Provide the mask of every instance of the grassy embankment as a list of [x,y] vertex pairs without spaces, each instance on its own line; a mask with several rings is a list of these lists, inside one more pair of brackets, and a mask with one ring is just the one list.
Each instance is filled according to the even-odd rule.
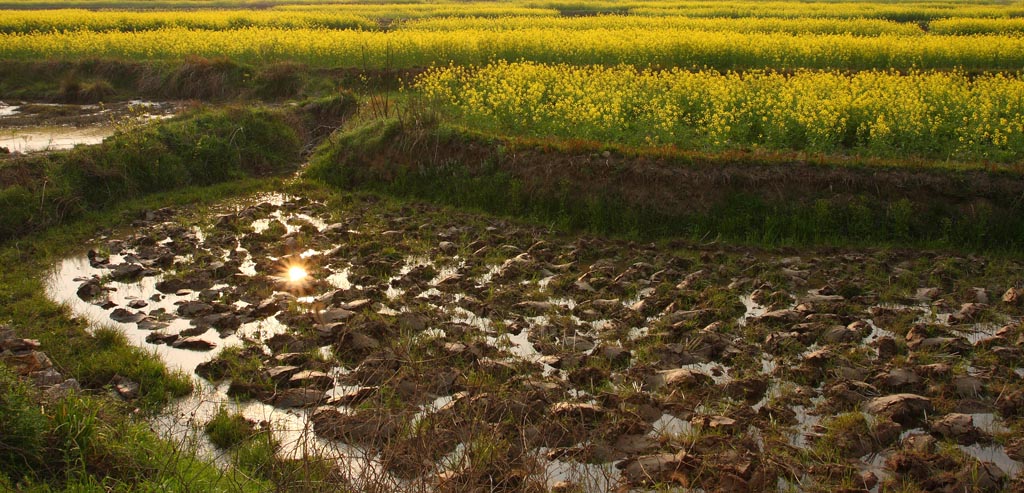
[[[130,415],[155,411],[168,400],[188,394],[193,389],[189,376],[168,371],[157,356],[130,345],[118,331],[105,329],[89,332],[85,321],[69,317],[67,310],[46,299],[42,283],[46,272],[57,260],[73,252],[86,240],[110,228],[122,229],[145,212],[168,206],[198,206],[238,195],[282,188],[281,180],[263,178],[296,169],[304,142],[349,114],[354,104],[349,95],[303,103],[290,110],[228,108],[197,111],[156,125],[128,125],[105,143],[68,152],[4,160],[0,166],[0,237],[0,262],[5,266],[0,273],[0,319],[20,337],[37,339],[58,370],[82,383],[83,393],[48,397],[14,377],[5,365],[0,366],[0,487],[22,491],[123,491],[145,489],[168,491],[266,491],[272,480],[279,484],[295,481],[308,466],[276,460],[266,433],[235,434],[232,456],[237,467],[223,472],[181,444],[162,440]],[[139,384],[139,399],[126,403],[104,391],[117,376]]]
[[552,140],[478,132],[431,120],[431,115],[418,120],[407,115],[405,119],[375,120],[338,132],[317,151],[305,176],[342,188],[370,190],[528,218],[568,228],[649,238],[683,237],[704,242],[719,239],[767,245],[820,244],[874,246],[887,245],[1020,252],[1024,236],[1024,207],[1019,169],[987,170],[981,167],[964,168],[920,161],[912,167],[902,160],[805,154],[792,152],[689,152],[666,148],[644,148],[582,140]]

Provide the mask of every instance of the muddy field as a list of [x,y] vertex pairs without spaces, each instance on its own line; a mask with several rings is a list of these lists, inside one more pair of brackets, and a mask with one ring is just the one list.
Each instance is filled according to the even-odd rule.
[[[275,433],[283,456],[317,456],[337,463],[337,478],[363,490],[591,491],[645,489],[664,485],[714,491],[892,491],[911,483],[926,491],[1023,489],[1024,431],[1024,266],[1014,260],[914,252],[831,250],[769,251],[713,244],[649,244],[564,234],[498,219],[425,206],[395,205],[364,197],[343,197],[330,206],[302,198],[262,195],[207,211],[160,209],[137,218],[131,231],[97,239],[87,253],[56,265],[47,293],[96,323],[122,327],[131,341],[159,352],[171,366],[198,374],[203,390],[154,422],[166,435],[191,436],[224,403]],[[132,400],[136,384],[123,380],[114,390]]]

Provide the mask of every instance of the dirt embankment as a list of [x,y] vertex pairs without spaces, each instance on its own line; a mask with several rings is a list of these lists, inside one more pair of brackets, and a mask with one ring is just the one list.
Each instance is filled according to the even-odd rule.
[[1016,173],[995,173],[978,170],[960,171],[914,167],[853,166],[795,161],[781,162],[771,158],[764,160],[754,155],[719,158],[700,158],[661,156],[628,156],[535,148],[499,153],[483,144],[479,151],[451,145],[446,151],[445,159],[455,159],[468,165],[495,162],[502,171],[512,174],[539,191],[552,185],[571,186],[574,193],[584,197],[610,193],[626,200],[628,204],[652,208],[667,213],[691,210],[707,210],[738,192],[770,202],[786,201],[847,200],[868,196],[886,202],[908,199],[913,202],[941,201],[948,204],[969,205],[980,201],[999,206],[1010,205],[1024,197],[1024,180]]
[[[600,210],[601,217],[643,233],[735,234],[779,241],[852,237],[869,241],[908,240],[938,241],[1005,248],[1024,238],[1024,223],[1020,219],[1024,186],[1019,169],[970,169],[932,163],[879,163],[738,152],[712,156],[678,152],[649,153],[617,150],[613,152],[589,144],[570,142],[558,146],[481,137],[447,129],[422,130],[383,125],[378,128],[340,136],[315,162],[310,174],[335,185],[376,189],[441,199],[461,205],[475,205],[501,212],[538,216],[538,207],[554,217],[591,214],[579,209]],[[665,221],[681,221],[695,227],[664,228]],[[726,223],[730,231],[714,229]]]

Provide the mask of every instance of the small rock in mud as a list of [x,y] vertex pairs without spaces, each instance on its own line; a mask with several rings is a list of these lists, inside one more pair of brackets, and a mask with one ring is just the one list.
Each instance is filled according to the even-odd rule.
[[216,347],[216,343],[208,341],[199,337],[186,337],[174,341],[171,346],[178,349],[182,349],[198,351],[209,351]]
[[145,269],[144,267],[138,264],[130,263],[123,263],[125,264],[120,264],[114,267],[110,275],[111,279],[118,281],[127,281],[139,277],[144,273]]
[[284,408],[310,407],[319,404],[325,400],[325,395],[323,391],[307,388],[294,388],[281,391],[274,395],[271,400],[274,406]]
[[914,298],[915,300],[923,302],[930,302],[936,299],[940,296],[941,292],[938,288],[930,287],[925,288],[917,288]]
[[965,484],[973,484],[980,491],[990,492],[1001,491],[1008,478],[1007,474],[999,466],[991,462],[983,461],[978,463],[977,471],[965,471],[964,478]]
[[315,341],[307,339],[301,339],[291,334],[285,333],[280,334],[276,334],[264,341],[269,348],[275,353],[288,352],[301,352],[308,351],[316,347]]
[[709,385],[713,383],[713,379],[705,373],[696,370],[683,368],[660,371],[648,379],[648,385],[655,389],[663,387],[693,388]]
[[47,368],[42,370],[32,372],[28,374],[28,376],[35,386],[42,388],[48,387],[62,383],[65,379],[63,375],[54,368]]
[[138,397],[140,388],[139,384],[126,378],[119,376],[115,376],[111,382],[116,393],[124,399],[127,400],[133,400]]
[[145,300],[137,299],[129,302],[127,306],[133,309],[139,309],[144,308],[149,305]]
[[32,350],[16,354],[6,353],[0,354],[0,360],[20,375],[26,376],[34,372],[44,370],[54,366],[48,356],[43,352]]
[[579,493],[586,490],[580,485],[569,481],[562,480],[556,482],[552,485],[550,489],[551,493]]
[[288,386],[292,387],[311,388],[323,391],[329,389],[334,386],[334,379],[325,373],[317,371],[305,370],[293,374],[288,380]]
[[353,414],[344,414],[331,407],[320,407],[314,413],[312,417],[314,432],[319,436],[326,438],[350,443],[363,444],[377,443],[393,438],[402,428],[402,422],[398,417],[376,412],[364,412]]
[[99,279],[95,278],[91,278],[80,285],[77,291],[77,296],[84,301],[91,301],[107,290],[102,285]]
[[162,329],[168,327],[169,324],[155,320],[149,317],[144,318],[144,319],[137,322],[136,325],[140,330],[154,331]]
[[613,444],[613,448],[627,455],[633,455],[649,453],[659,448],[660,444],[657,440],[649,435],[620,435]]
[[985,393],[986,384],[982,379],[971,376],[957,376],[952,381],[953,388],[957,396],[963,398],[976,398]]
[[930,426],[931,431],[942,437],[952,439],[963,445],[968,445],[976,442],[982,437],[983,433],[974,424],[972,416],[967,414],[951,413],[932,422]]
[[318,321],[323,324],[331,324],[346,321],[355,316],[355,312],[341,308],[333,308],[324,311],[317,315]]
[[921,433],[912,433],[903,438],[903,448],[922,453],[930,453],[934,451],[937,441],[934,437]]
[[668,482],[676,482],[682,484],[687,484],[687,473],[696,469],[700,466],[701,462],[699,458],[692,456],[683,451],[674,454],[670,453],[656,454],[643,456],[615,465],[622,470],[622,474],[630,485],[642,486]]
[[560,402],[552,405],[550,409],[551,414],[557,417],[561,418],[574,420],[580,422],[593,422],[603,417],[608,410],[595,404],[583,403]]
[[707,428],[713,430],[722,431],[728,433],[733,433],[739,430],[740,426],[737,420],[724,416],[696,416],[690,419],[691,425],[698,428]]
[[889,416],[892,420],[905,426],[909,426],[934,411],[931,399],[915,394],[904,393],[890,395],[876,398],[868,402],[865,407],[866,411],[873,414]]
[[986,303],[964,303],[958,312],[951,315],[950,314],[949,321],[952,324],[968,323],[977,320],[980,315],[988,306]]
[[116,322],[123,323],[136,323],[147,317],[142,312],[135,312],[122,308],[117,308],[110,314],[110,318]]
[[1024,416],[1024,390],[1017,390],[1000,396],[996,402],[996,406],[1002,416],[1008,418]]
[[214,309],[211,305],[203,302],[195,301],[190,301],[180,304],[176,310],[178,315],[188,318],[192,318],[212,313]]
[[878,352],[879,360],[888,361],[894,358],[899,352],[899,346],[895,344],[897,340],[887,335],[878,338],[872,345],[877,348]]
[[215,382],[222,380],[228,373],[230,366],[228,362],[222,359],[215,359],[198,364],[194,372],[208,381]]
[[156,344],[170,344],[174,342],[179,338],[179,334],[171,334],[155,331],[146,336],[145,341],[149,343]]
[[886,375],[881,378],[881,382],[884,387],[896,391],[902,391],[915,390],[920,388],[922,384],[922,379],[918,374],[911,370],[900,368],[894,368]]
[[354,406],[368,399],[377,393],[380,387],[357,387],[357,388],[350,390],[343,394],[335,396],[329,400],[327,404],[331,406]]
[[80,392],[82,389],[80,384],[76,379],[70,378],[48,388],[44,392],[44,396],[52,401],[56,401],[71,394]]
[[301,367],[289,365],[281,365],[266,369],[265,372],[266,376],[272,381],[278,384],[284,384],[294,375],[302,371]]

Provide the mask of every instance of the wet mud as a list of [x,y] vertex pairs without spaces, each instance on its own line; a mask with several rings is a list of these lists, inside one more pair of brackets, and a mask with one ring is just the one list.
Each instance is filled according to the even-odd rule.
[[96,324],[121,327],[132,342],[158,352],[171,367],[196,374],[202,390],[178,403],[154,422],[168,436],[187,437],[217,453],[202,437],[202,424],[224,404],[276,433],[282,456],[327,458],[353,487],[400,490],[577,491],[638,490],[670,485],[714,491],[879,491],[905,483],[930,491],[990,491],[1021,486],[1024,413],[1023,265],[1017,260],[933,253],[843,249],[771,251],[713,244],[650,244],[575,235],[424,205],[393,205],[372,197],[344,197],[329,205],[299,197],[268,195],[223,204],[212,211],[153,210],[136,219],[131,230],[96,239],[87,253],[61,261],[48,280],[48,294]]

